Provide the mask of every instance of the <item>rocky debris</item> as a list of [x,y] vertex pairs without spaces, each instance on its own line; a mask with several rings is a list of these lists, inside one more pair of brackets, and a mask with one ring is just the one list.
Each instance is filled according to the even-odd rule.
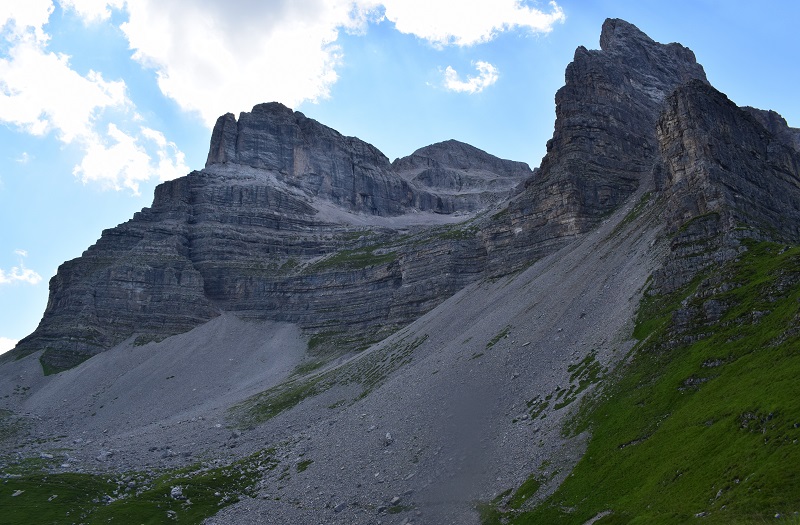
[[185,500],[186,498],[183,493],[183,488],[180,486],[175,486],[170,488],[170,496],[172,499],[179,500]]

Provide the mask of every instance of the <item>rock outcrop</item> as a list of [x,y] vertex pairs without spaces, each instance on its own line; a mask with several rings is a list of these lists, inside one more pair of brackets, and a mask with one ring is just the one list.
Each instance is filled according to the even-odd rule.
[[671,257],[655,277],[655,289],[669,291],[683,285],[708,266],[737,255],[742,237],[789,242],[800,242],[800,155],[791,142],[791,130],[776,113],[738,107],[723,94],[707,84],[695,81],[681,86],[668,97],[657,127],[662,166],[657,169],[657,184],[665,204],[665,223],[673,236]]
[[[528,164],[499,159],[467,144],[450,141],[419,150],[410,156],[390,164],[389,159],[375,147],[359,139],[345,136],[278,103],[256,105],[251,112],[242,113],[238,120],[231,114],[221,116],[214,127],[206,168],[221,164],[238,164],[274,173],[283,181],[353,212],[384,216],[398,215],[412,211],[431,211],[448,214],[460,211],[474,211],[490,202],[501,200],[523,179],[532,175]],[[418,177],[408,176],[423,159],[428,161],[429,172]]]
[[492,233],[500,244],[533,257],[553,249],[553,245],[589,229],[631,195],[643,180],[649,178],[659,153],[655,127],[664,99],[678,86],[692,79],[707,80],[704,71],[691,50],[677,43],[665,45],[655,42],[633,25],[620,19],[609,19],[603,24],[599,51],[579,47],[566,70],[565,84],[556,94],[556,119],[553,137],[547,144],[547,151],[537,177],[527,182],[525,191],[511,202],[507,216]]

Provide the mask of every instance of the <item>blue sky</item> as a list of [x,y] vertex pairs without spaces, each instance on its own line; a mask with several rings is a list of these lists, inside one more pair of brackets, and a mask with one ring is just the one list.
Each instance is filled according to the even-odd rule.
[[342,132],[371,142],[393,160],[427,144],[455,137],[496,155],[539,165],[554,123],[554,93],[563,83],[563,72],[578,45],[597,49],[601,24],[606,17],[624,17],[659,42],[680,42],[694,51],[712,83],[738,104],[778,110],[792,126],[800,126],[800,105],[795,94],[800,83],[800,2],[785,0],[761,2],[730,0],[560,0],[556,3],[510,0],[36,0],[4,0],[0,4],[0,318],[0,352],[35,329],[47,303],[48,281],[62,262],[79,256],[107,228],[116,226],[150,203],[157,183],[203,167],[213,120],[222,113],[248,111],[255,103],[278,100]]

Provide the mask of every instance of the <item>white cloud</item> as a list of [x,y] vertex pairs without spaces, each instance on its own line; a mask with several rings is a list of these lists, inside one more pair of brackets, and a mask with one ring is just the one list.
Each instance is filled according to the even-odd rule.
[[[228,0],[57,0],[67,16],[77,16],[87,23],[107,22],[114,10],[125,10],[128,20],[120,26],[133,52],[133,59],[155,71],[160,91],[187,111],[197,112],[209,128],[223,112],[248,110],[257,103],[276,100],[295,108],[299,103],[326,98],[338,78],[337,69],[343,58],[337,42],[340,32],[362,33],[370,23],[385,18],[403,33],[412,34],[439,47],[447,45],[468,46],[489,41],[502,32],[517,29],[546,33],[565,16],[555,1],[545,9],[537,9],[520,0]],[[157,131],[147,128],[129,97],[124,80],[107,80],[99,71],[82,75],[72,69],[69,57],[49,49],[49,37],[44,30],[54,8],[53,0],[0,0],[0,39],[5,39],[7,48],[0,47],[0,122],[10,123],[33,135],[53,134],[64,143],[79,146],[86,155],[73,171],[82,181],[138,191],[139,183],[150,178],[170,179],[188,172],[182,152]],[[447,88],[475,94],[498,80],[496,69],[486,62],[477,62],[478,76],[461,80],[451,67],[444,72]]]
[[498,80],[499,76],[497,68],[488,62],[480,61],[472,63],[478,71],[478,75],[469,77],[465,81],[461,80],[456,70],[449,66],[446,69],[444,73],[444,85],[446,89],[457,92],[463,92],[473,94],[481,92],[486,88],[492,85]]
[[13,349],[19,341],[19,340],[12,339],[4,337],[0,337],[0,354],[7,352]]
[[326,98],[338,77],[336,70],[342,59],[341,50],[336,44],[340,30],[358,32],[380,16],[392,22],[398,31],[415,35],[438,46],[451,45],[467,46],[489,41],[501,32],[521,28],[534,32],[549,32],[555,23],[565,20],[563,10],[553,1],[545,11],[530,7],[517,0],[247,0],[223,2],[212,0],[139,0],[125,4],[130,20],[122,26],[137,61],[155,70],[162,93],[173,99],[185,110],[198,112],[209,127],[224,112],[248,110],[257,103],[276,100],[293,107],[303,102]]
[[5,0],[0,3],[0,29],[4,30],[5,35],[8,40],[23,38],[32,31],[32,36],[38,40],[43,41],[48,38],[42,28],[48,20],[54,8],[51,0],[23,0],[13,1]]
[[22,258],[27,257],[27,251],[18,249],[13,252],[20,257],[19,266],[12,267],[10,271],[7,272],[0,268],[0,285],[10,284],[18,282],[22,282],[35,285],[41,282],[42,278],[38,273],[25,267]]
[[[42,136],[52,132],[63,144],[74,144],[83,150],[84,157],[72,172],[84,182],[97,182],[107,187],[118,189],[128,188],[137,194],[140,182],[153,178],[166,180],[188,173],[183,153],[157,131],[141,126],[141,117],[127,94],[127,86],[123,80],[107,81],[100,72],[90,71],[84,76],[72,69],[68,55],[55,53],[47,49],[49,37],[42,29],[52,12],[52,1],[32,1],[30,10],[19,7],[27,2],[7,2],[0,5],[0,23],[7,28],[0,36],[9,43],[5,57],[0,50],[0,121],[10,123],[35,136]],[[109,8],[121,8],[124,0],[60,0],[65,9],[73,10],[87,22],[101,20],[110,16]],[[109,111],[115,111],[116,123],[104,124]],[[26,163],[30,157],[24,152],[17,162]],[[159,134],[161,139],[154,141],[154,134]]]
[[10,49],[8,58],[0,58],[0,120],[17,125],[29,133],[40,136],[52,131],[56,132],[61,142],[70,143],[77,138],[91,136],[94,117],[104,108],[125,107],[129,102],[125,93],[126,87],[124,81],[105,81],[100,73],[91,70],[85,77],[71,69],[68,56],[47,52],[39,42],[28,38]]
[[174,0],[166,4],[160,0],[141,0],[126,4],[130,19],[121,26],[135,52],[134,59],[156,71],[160,90],[186,110],[198,112],[206,124],[211,126],[218,116],[233,109],[248,110],[257,103],[275,99],[293,107],[306,100],[316,100],[327,97],[331,86],[337,79],[336,67],[341,61],[341,51],[335,44],[340,28],[356,30],[365,20],[365,10],[359,10],[353,0],[289,0],[222,2],[211,0]]
[[94,22],[108,19],[111,14],[111,8],[120,9],[125,5],[125,0],[58,0],[62,8],[74,10],[77,14],[87,22]]
[[20,164],[27,164],[34,157],[29,154],[26,152],[22,152],[19,157],[16,158],[15,161]]
[[488,42],[502,32],[519,28],[538,33],[546,33],[552,30],[553,25],[565,19],[563,11],[554,1],[549,3],[549,12],[526,6],[519,0],[374,0],[384,6],[386,19],[394,23],[398,31],[424,39],[438,46],[450,45],[467,46]]
[[109,124],[105,136],[95,135],[87,143],[85,156],[79,165],[74,168],[73,174],[84,182],[97,182],[115,189],[127,188],[138,194],[140,183],[151,178],[158,178],[163,181],[185,175],[189,170],[184,161],[184,156],[173,143],[168,143],[162,133],[148,128],[141,128],[140,133],[141,137],[155,144],[158,161],[156,164],[144,145],[145,141],[124,132],[113,124]]

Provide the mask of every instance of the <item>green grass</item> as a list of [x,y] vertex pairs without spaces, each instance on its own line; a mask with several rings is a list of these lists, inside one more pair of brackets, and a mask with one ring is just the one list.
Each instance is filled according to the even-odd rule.
[[342,250],[306,268],[306,273],[314,273],[328,271],[340,271],[347,270],[362,269],[374,266],[385,265],[395,261],[397,257],[396,252],[390,251],[383,253],[377,253],[376,247],[369,247],[353,250]]
[[499,342],[502,339],[508,335],[512,328],[510,325],[505,327],[497,334],[486,344],[486,348],[489,349]]
[[[262,470],[275,468],[274,450],[268,449],[224,467],[210,468],[195,467],[165,472],[154,478],[142,474],[124,475],[114,474],[100,475],[73,473],[50,473],[27,466],[24,474],[4,480],[0,487],[0,524],[69,524],[73,523],[159,524],[175,523],[198,524],[217,513],[220,509],[237,501],[241,495],[254,495],[253,488]],[[174,499],[171,495],[172,488],[180,485],[185,499]],[[126,479],[136,480],[136,487],[128,489]]]
[[[502,521],[512,524],[581,524],[605,511],[612,511],[596,524],[667,524],[692,522],[702,515],[702,523],[797,523],[800,509],[800,343],[800,249],[762,243],[749,245],[749,251],[736,260],[670,297],[651,297],[641,304],[635,332],[641,343],[634,349],[627,364],[613,374],[614,380],[583,409],[572,431],[591,430],[591,437],[585,455],[557,491],[532,511],[501,511]],[[728,306],[720,320],[708,320],[703,307],[710,298]],[[690,323],[680,330],[673,317],[679,306]],[[498,523],[492,513],[484,523]]]
[[532,496],[538,491],[542,484],[542,482],[535,474],[528,477],[528,478],[514,493],[509,500],[508,507],[515,509],[519,509]]
[[[425,334],[410,341],[405,338],[370,353],[337,369],[326,371],[312,378],[300,377],[275,386],[248,399],[232,409],[235,417],[241,427],[250,427],[260,424],[297,405],[306,399],[320,394],[337,385],[342,386],[358,384],[363,388],[357,399],[365,397],[384,382],[390,374],[411,361],[414,351],[429,337]],[[340,406],[341,401],[335,403]]]
[[313,460],[303,460],[298,463],[296,469],[298,473],[303,472],[313,463]]

